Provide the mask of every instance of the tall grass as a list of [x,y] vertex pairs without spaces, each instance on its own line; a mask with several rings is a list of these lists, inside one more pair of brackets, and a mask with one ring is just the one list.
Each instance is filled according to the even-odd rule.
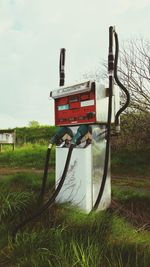
[[15,192],[7,191],[3,190],[3,193],[0,194],[0,221],[1,223],[3,219],[7,217],[7,219],[12,215],[20,213],[20,211],[25,210],[26,207],[31,203],[32,195],[31,193],[27,192]]
[[[1,219],[0,230],[0,266],[5,267],[79,267],[150,267],[150,234],[146,230],[135,228],[122,217],[118,211],[110,210],[87,215],[75,209],[70,208],[69,205],[55,205],[44,213],[40,218],[26,226],[18,232],[15,244],[11,239],[11,233],[15,226],[27,217],[34,213],[37,208],[37,198],[41,183],[41,174],[32,173],[30,169],[30,173],[18,173],[14,175],[0,175],[0,215]],[[34,168],[43,167],[43,163],[45,158],[46,147],[28,145],[27,147],[17,148],[15,152],[8,151],[0,153],[1,166],[11,166],[30,167]],[[148,191],[132,190],[128,188],[117,187],[113,187],[113,196],[122,205],[133,202],[140,201],[140,209],[144,208],[149,205]],[[50,171],[48,182],[47,193],[54,183],[54,172]],[[54,163],[54,152],[53,150],[52,162]],[[120,164],[117,161],[113,164]],[[124,161],[120,160],[121,165]]]
[[[101,266],[108,267],[106,266],[121,267],[129,267],[133,266],[138,267],[149,267],[150,259],[149,248],[146,235],[140,233],[140,240],[139,238],[139,234],[135,232],[133,228],[122,219],[108,212],[104,212],[101,214],[97,214],[89,216],[80,214],[77,211],[73,213],[73,217],[70,224],[65,223],[62,221],[61,225],[56,224],[54,228],[42,228],[42,225],[40,226],[41,230],[34,230],[33,228],[28,232],[21,233],[17,235],[16,243],[12,243],[10,239],[7,246],[1,252],[0,256],[1,260],[1,264],[7,263],[7,266],[17,266],[21,267],[24,266],[28,267],[32,266],[69,267],[73,266],[80,267],[97,267]],[[67,215],[69,211],[71,217],[71,211],[64,207],[64,212],[63,217],[66,217],[66,221],[68,220]],[[74,217],[76,212],[77,222],[76,222]]]

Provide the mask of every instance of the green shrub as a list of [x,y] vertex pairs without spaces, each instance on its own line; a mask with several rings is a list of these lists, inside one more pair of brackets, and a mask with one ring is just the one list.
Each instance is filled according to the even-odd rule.
[[121,118],[121,129],[120,134],[118,138],[113,138],[112,143],[112,149],[115,150],[123,150],[125,149],[137,151],[140,150],[145,150],[150,149],[150,145],[149,141],[150,137],[150,113],[136,112],[130,112],[130,113],[122,115]]

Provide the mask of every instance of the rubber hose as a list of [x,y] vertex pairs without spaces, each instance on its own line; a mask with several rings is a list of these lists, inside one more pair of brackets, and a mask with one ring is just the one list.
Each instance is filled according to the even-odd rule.
[[125,87],[120,81],[118,77],[117,70],[118,61],[119,47],[118,36],[116,32],[114,34],[115,40],[115,44],[116,48],[115,53],[114,70],[114,76],[115,80],[119,87],[123,90],[126,95],[126,101],[122,107],[120,108],[115,117],[115,125],[119,125],[119,117],[122,112],[127,108],[130,102],[130,95],[128,91]]
[[96,210],[97,209],[102,197],[104,190],[107,177],[109,160],[110,148],[111,127],[112,106],[113,85],[113,72],[114,68],[113,63],[113,27],[110,27],[109,30],[109,46],[108,65],[108,70],[110,74],[109,77],[109,96],[108,111],[107,126],[108,124],[107,131],[107,135],[106,146],[104,164],[104,168],[103,173],[102,180],[99,192],[95,203],[92,209],[92,212]]
[[[107,134],[106,149],[105,153],[104,168],[102,180],[99,192],[95,203],[92,209],[92,211],[95,211],[97,209],[100,202],[103,194],[106,181],[107,177],[108,169],[109,158],[110,146],[111,127],[111,123],[112,107],[112,89],[109,90],[109,96],[108,113],[108,123]],[[111,75],[109,78],[109,83],[110,89],[113,86],[113,78]]]
[[43,202],[43,200],[45,193],[46,186],[48,173],[48,170],[50,158],[51,155],[52,145],[49,147],[48,147],[46,155],[44,170],[43,178],[42,179],[42,183],[39,196],[39,203]]
[[[104,169],[101,186],[99,192],[98,196],[92,210],[93,211],[97,209],[100,202],[103,194],[106,181],[107,177],[108,169],[110,146],[111,128],[111,123],[112,105],[112,90],[110,90],[109,93],[109,98],[108,117],[108,123],[107,137],[106,148],[104,165]],[[116,32],[114,30],[115,44],[115,51],[114,70],[114,77],[116,82],[121,89],[125,92],[127,99],[124,105],[120,108],[115,117],[115,124],[118,125],[119,123],[119,117],[122,112],[128,107],[130,100],[130,95],[128,91],[125,87],[119,80],[117,74],[118,57],[119,51],[119,47],[118,36]],[[111,52],[111,48],[113,44],[111,33],[109,36],[109,52]],[[113,88],[113,77],[111,76],[109,76],[109,88]],[[112,31],[112,27],[110,27],[110,31]]]
[[12,241],[15,241],[16,235],[19,230],[23,227],[30,222],[34,220],[47,210],[54,202],[62,187],[66,177],[70,162],[72,153],[74,146],[72,143],[69,149],[63,173],[59,183],[56,189],[53,194],[45,204],[34,214],[25,220],[16,227],[12,234]]

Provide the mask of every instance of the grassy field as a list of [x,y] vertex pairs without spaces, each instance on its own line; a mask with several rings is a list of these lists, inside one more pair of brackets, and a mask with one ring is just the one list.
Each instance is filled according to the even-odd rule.
[[[13,167],[30,168],[43,169],[47,147],[46,145],[32,144],[27,144],[19,147],[18,146],[12,154],[12,152],[11,148],[9,146],[5,146],[3,151],[0,154],[0,167]],[[131,175],[142,176],[144,177],[149,176],[150,172],[150,150],[131,151],[125,150],[123,151],[118,151],[112,152],[112,170],[113,174],[126,175]],[[55,161],[55,153],[54,148],[52,152],[51,163],[52,167],[54,167]]]
[[[32,214],[39,206],[38,199],[41,183],[42,172],[45,156],[46,146],[30,145],[18,148],[13,152],[8,148],[0,154],[0,250],[0,266],[17,267],[102,267],[150,267],[150,233],[149,220],[150,194],[149,196],[150,183],[148,179],[148,154],[143,153],[141,161],[139,155],[134,153],[121,152],[113,154],[112,168],[113,172],[112,187],[112,205],[107,211],[95,213],[88,215],[71,208],[67,205],[61,205],[55,204],[39,218],[29,224],[18,232],[15,244],[12,241],[12,232],[16,225]],[[53,189],[54,185],[54,169],[55,157],[53,150],[52,157],[52,167],[48,179],[46,200]]]
[[[16,147],[15,151],[11,152],[13,151],[8,146],[4,147],[4,149],[0,154],[0,166],[3,167],[13,167],[30,168],[43,169],[45,158],[47,148],[46,145],[32,144],[28,144],[18,147]],[[51,162],[52,166],[54,166],[55,158],[55,154],[53,149],[52,153]]]
[[112,152],[112,172],[115,174],[121,174],[133,176],[143,177],[150,177],[150,150],[148,149],[144,149],[146,150],[134,151],[128,151],[128,150]]

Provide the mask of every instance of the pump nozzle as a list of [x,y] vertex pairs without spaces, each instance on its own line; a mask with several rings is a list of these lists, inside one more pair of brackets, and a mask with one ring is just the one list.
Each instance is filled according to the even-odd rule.
[[73,135],[73,134],[70,128],[63,126],[65,127],[60,127],[56,133],[52,138],[50,143],[53,144],[57,144],[55,145],[62,143],[64,141],[63,138],[66,134],[70,136],[72,139]]
[[71,143],[79,145],[77,144],[80,144],[82,138],[87,134],[89,130],[89,126],[87,125],[82,125],[78,128],[77,132],[73,138]]

